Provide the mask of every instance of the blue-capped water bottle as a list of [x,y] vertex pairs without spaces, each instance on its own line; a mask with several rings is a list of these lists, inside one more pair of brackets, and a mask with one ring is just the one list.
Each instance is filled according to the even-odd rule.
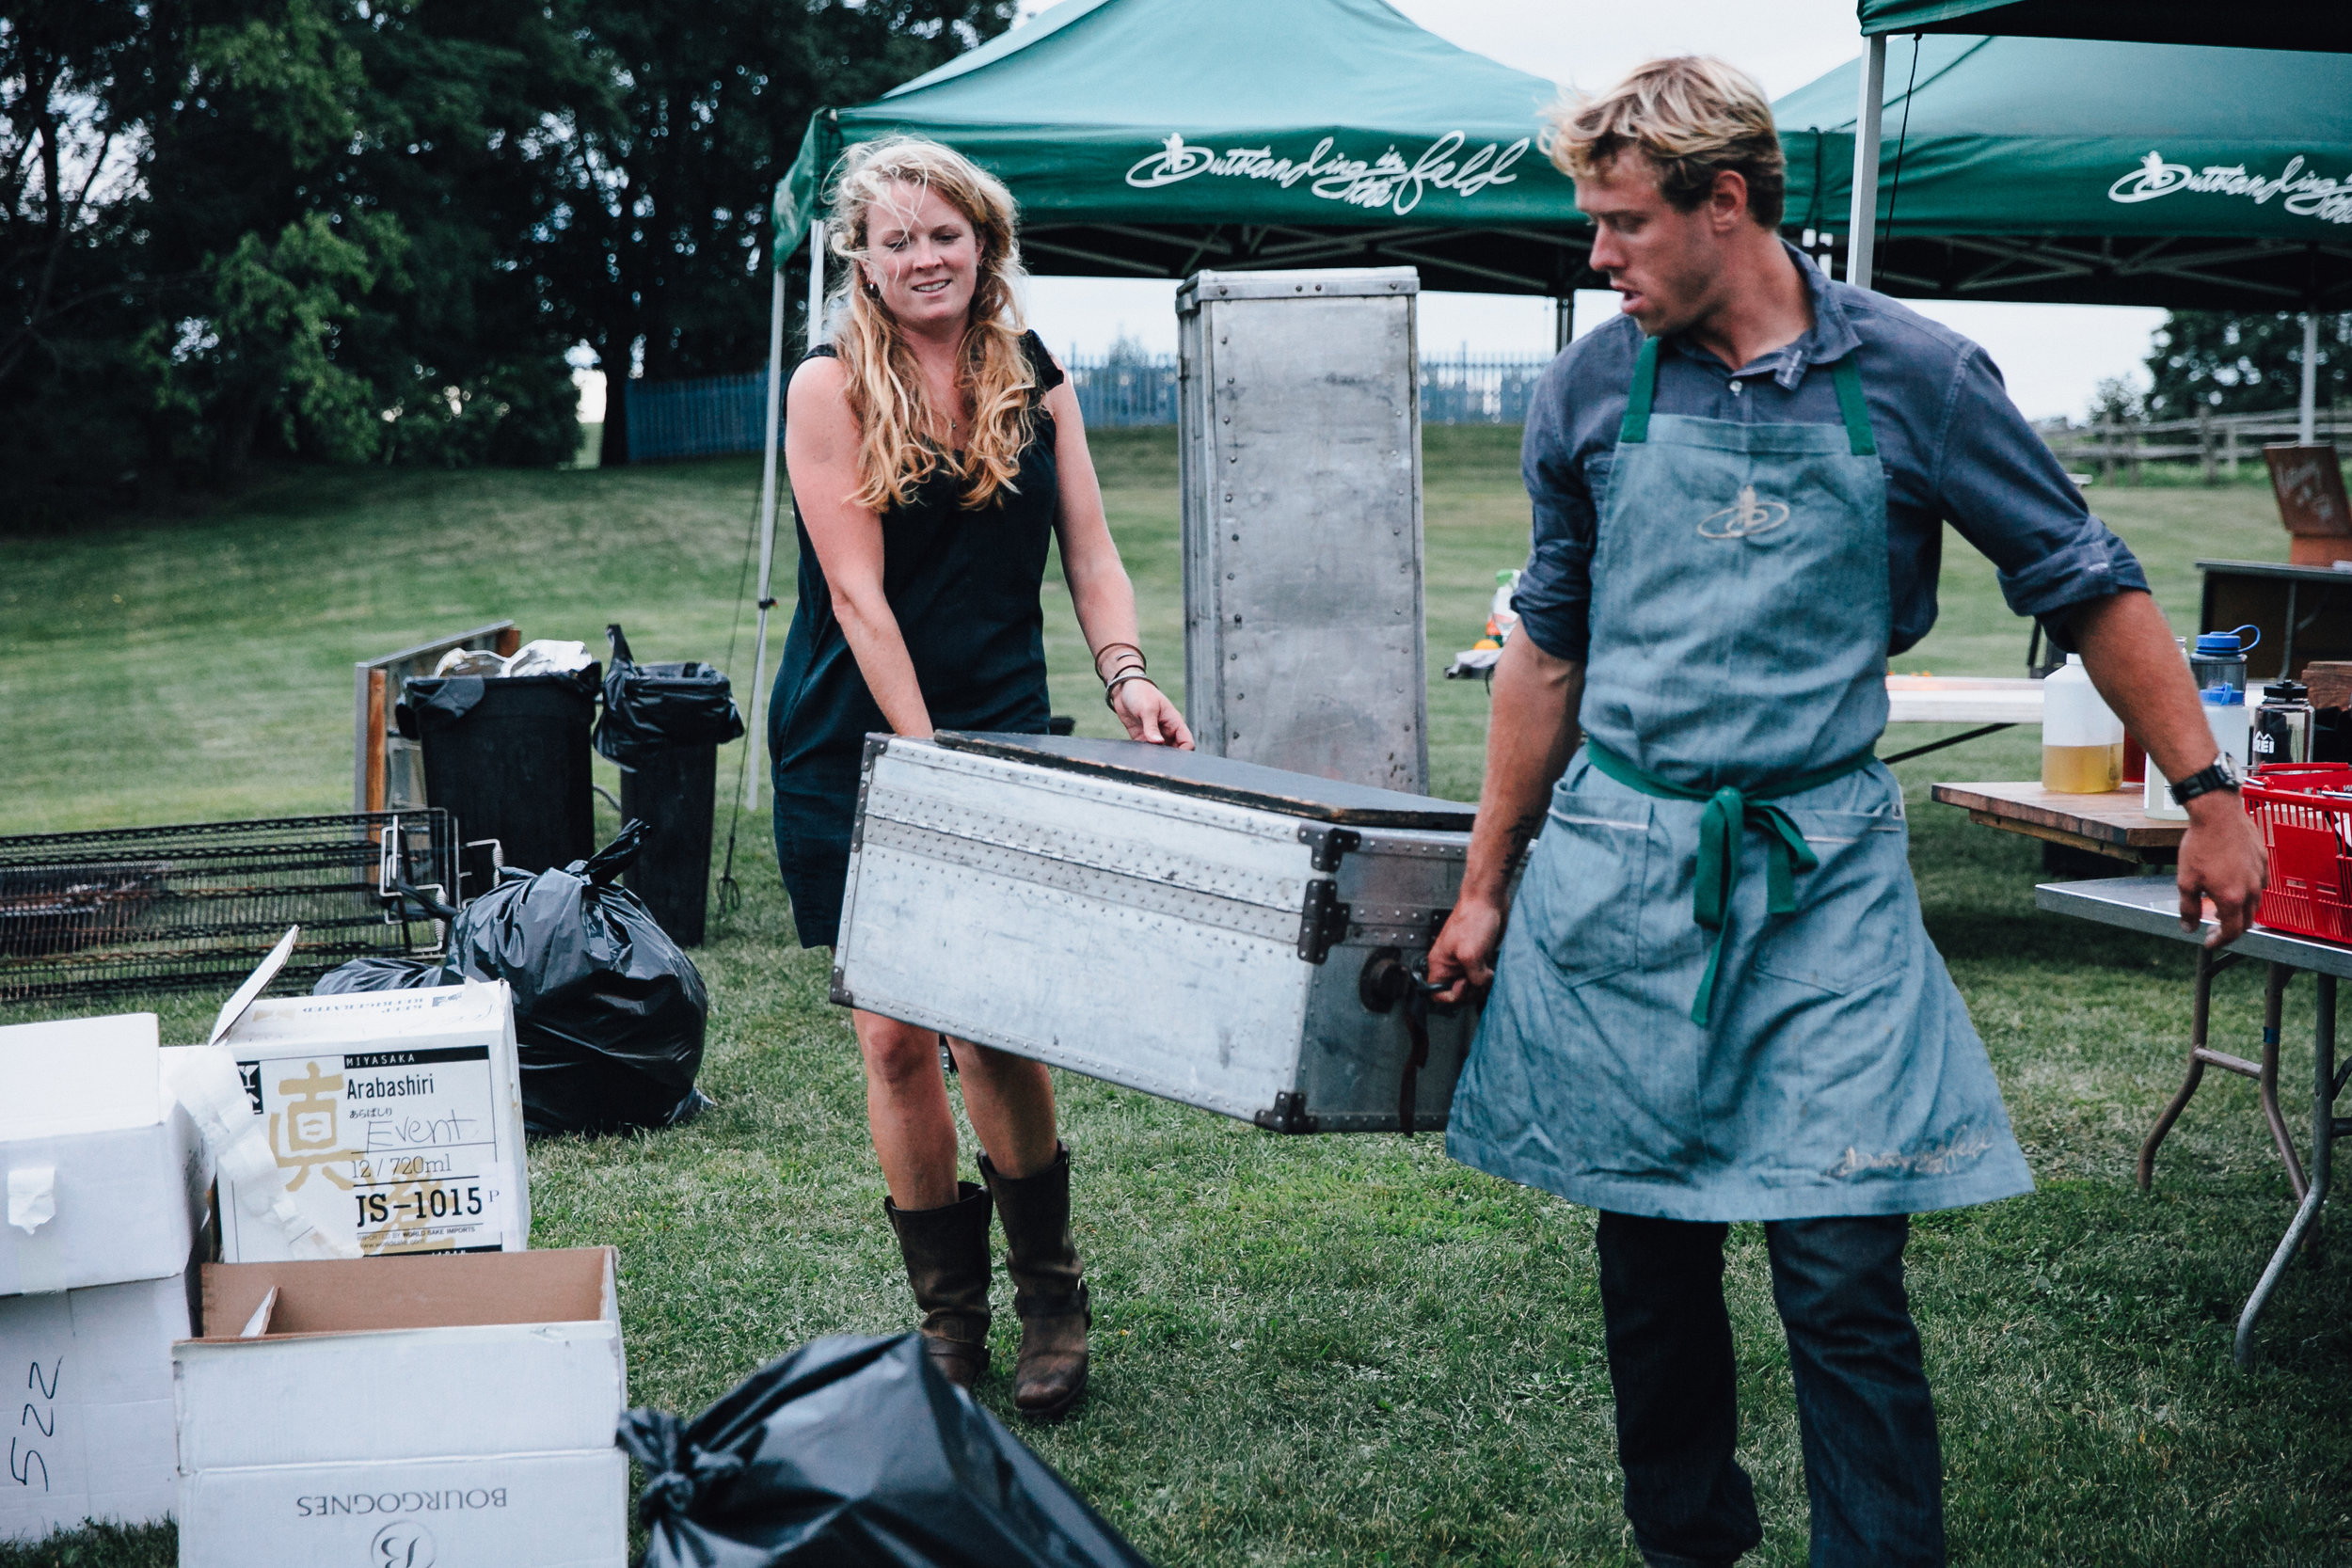
[[[2217,746],[2240,769],[2246,766],[2249,749],[2249,715],[2246,704],[2246,653],[2260,643],[2260,629],[2248,624],[2232,631],[2201,633],[2190,655],[2191,671]],[[2254,633],[2252,641],[2243,640],[2246,633]]]

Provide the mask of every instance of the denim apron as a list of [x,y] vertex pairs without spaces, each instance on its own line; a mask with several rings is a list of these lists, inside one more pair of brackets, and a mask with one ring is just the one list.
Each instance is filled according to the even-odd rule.
[[1689,1221],[1749,1221],[1914,1212],[1988,1201],[2032,1190],[1982,1044],[1920,920],[1899,786],[1871,753],[1888,715],[1883,679],[1890,631],[1885,484],[1851,356],[1835,365],[1841,424],[1755,424],[1652,413],[1658,344],[1642,347],[1598,519],[1580,750],[1554,791],[1518,890],[1489,1000],[1454,1099],[1448,1151],[1474,1167],[1606,1211]]

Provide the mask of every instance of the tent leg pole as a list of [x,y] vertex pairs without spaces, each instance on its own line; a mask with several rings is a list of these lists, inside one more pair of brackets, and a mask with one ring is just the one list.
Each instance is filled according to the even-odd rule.
[[[754,677],[744,708],[756,721],[763,697],[764,656],[771,599],[771,581],[776,503],[786,286],[782,269],[771,269],[771,323],[770,338],[761,498],[757,615]],[[758,800],[758,768],[746,768],[744,809],[756,810]],[[745,745],[757,746],[763,727],[755,722]]]
[[2304,312],[2302,322],[2303,330],[2300,394],[2298,409],[2298,443],[2308,446],[2315,442],[2315,415],[2318,312],[2314,309]]
[[1574,293],[1565,293],[1554,298],[1554,355],[1567,348],[1574,336]]
[[822,309],[825,282],[824,256],[827,226],[823,219],[812,221],[809,232],[810,256],[808,282],[807,348],[814,349],[823,342]]
[[1886,43],[1883,34],[1870,37],[1862,72],[1856,124],[1846,280],[1858,287],[1869,287],[1874,275],[1876,197],[1879,175]]

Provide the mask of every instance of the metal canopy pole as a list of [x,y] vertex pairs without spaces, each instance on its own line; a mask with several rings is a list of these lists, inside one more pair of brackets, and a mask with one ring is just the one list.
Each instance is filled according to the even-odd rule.
[[[771,334],[765,428],[755,672],[747,711],[756,713],[763,695],[764,656],[770,612],[776,603],[771,592],[776,503],[776,488],[783,375],[782,366],[786,285],[782,267],[772,271]],[[812,349],[821,341],[825,223],[819,219],[811,224],[807,343]],[[758,798],[758,769],[747,769],[744,806],[755,810]]]
[[827,227],[823,219],[812,222],[810,232],[810,257],[808,279],[809,293],[806,330],[806,346],[813,350],[823,342],[823,302],[825,282],[824,259]]
[[[761,697],[769,613],[773,604],[771,589],[779,442],[786,286],[782,267],[771,268],[771,312],[764,431],[764,449],[760,510],[760,537],[755,671],[744,709],[756,715]],[[743,808],[755,810],[758,800],[758,769],[746,767]],[[756,736],[747,737],[747,746],[756,743]]]
[[1869,287],[1873,276],[1876,195],[1879,174],[1886,43],[1884,34],[1868,38],[1868,50],[1863,66],[1856,125],[1846,281],[1860,287]]
[[2307,309],[2302,317],[2303,334],[2300,394],[2298,411],[2298,442],[2306,447],[2315,442],[2315,414],[2318,311]]

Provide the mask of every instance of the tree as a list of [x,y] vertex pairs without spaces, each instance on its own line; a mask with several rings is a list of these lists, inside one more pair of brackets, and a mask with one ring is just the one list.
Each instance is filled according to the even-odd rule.
[[1009,25],[1010,0],[613,0],[589,8],[582,21],[600,65],[618,88],[618,114],[601,125],[584,125],[570,150],[564,215],[547,263],[552,293],[570,331],[596,351],[609,377],[604,462],[626,462],[625,384],[633,367],[656,379],[740,372],[764,363],[768,331],[769,200],[818,107],[860,103],[940,64]]
[[767,197],[819,103],[859,102],[943,61],[1009,24],[1009,0],[10,0],[0,13],[0,508],[71,519],[127,487],[235,481],[256,460],[547,464],[569,460],[580,443],[566,350],[584,339],[623,374],[636,354],[657,376],[755,365],[766,341]]
[[261,452],[341,460],[562,462],[579,447],[564,332],[540,265],[574,126],[605,124],[614,100],[568,16],[575,0],[17,0],[0,19],[0,464],[19,479],[8,498],[15,510],[70,516],[115,481],[237,476]]
[[129,265],[129,209],[136,189],[139,126],[116,104],[124,82],[137,76],[138,17],[128,0],[15,0],[0,17],[0,467],[12,476],[0,489],[0,515],[48,513],[45,481],[57,472],[76,471],[103,484],[119,479],[136,457],[138,422],[148,406],[134,367],[140,358],[137,303],[150,283]]
[[[2175,311],[2157,333],[2147,365],[2154,385],[2145,399],[2149,417],[2161,420],[2193,417],[2201,406],[2217,413],[2273,411],[2295,405],[2300,397],[2303,325],[2299,312],[2246,314]],[[2324,407],[2352,392],[2352,313],[2330,313],[2320,317],[2317,399]]]

